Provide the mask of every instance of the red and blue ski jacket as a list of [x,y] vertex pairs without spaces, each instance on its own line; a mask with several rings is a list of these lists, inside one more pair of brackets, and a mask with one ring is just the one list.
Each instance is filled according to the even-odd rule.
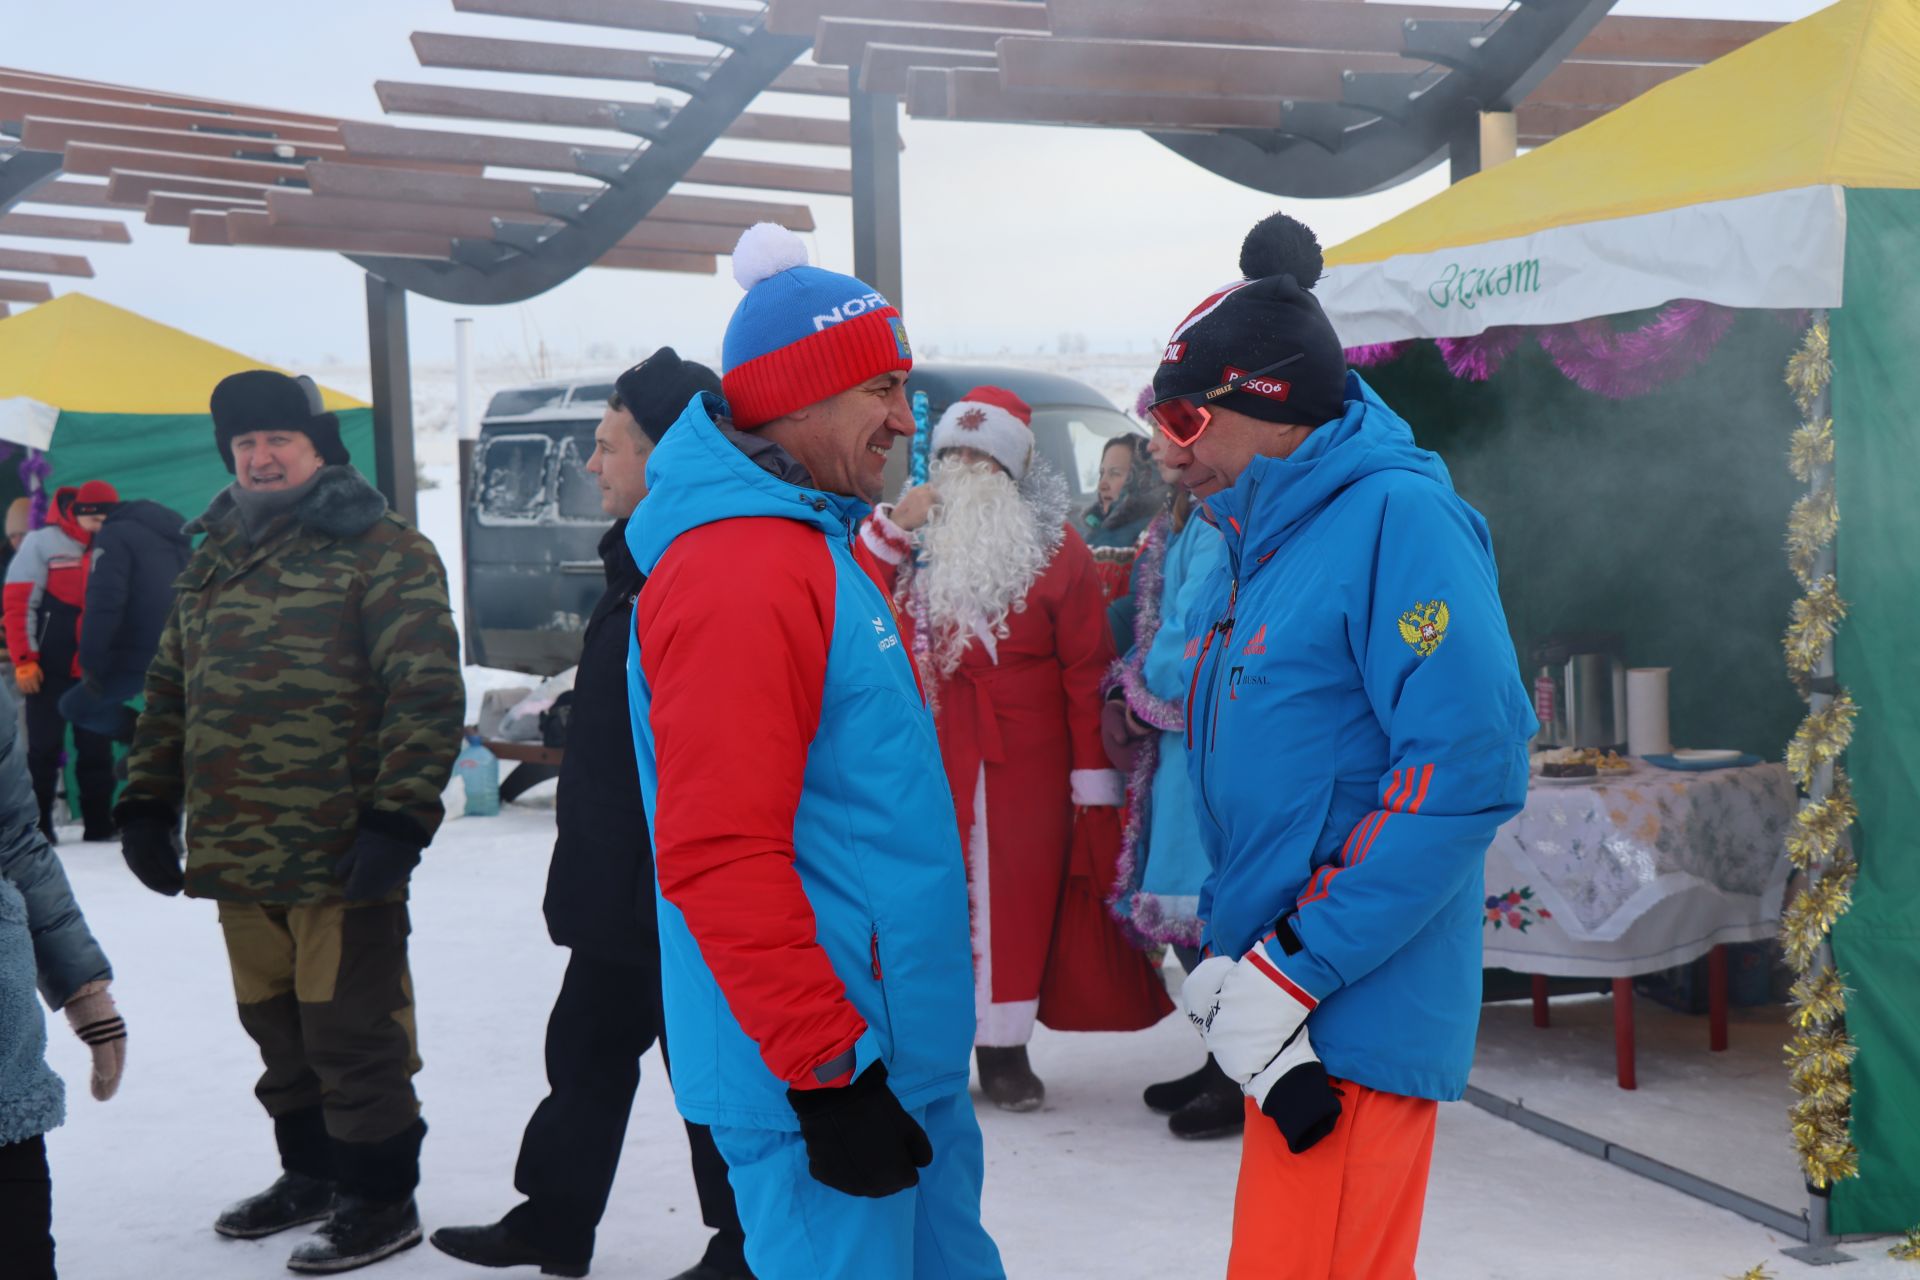
[[664,437],[648,464],[649,494],[627,526],[628,545],[647,580],[636,605],[627,676],[641,787],[653,833],[666,1016],[679,1110],[696,1123],[797,1130],[786,1089],[839,1084],[877,1058],[887,1064],[888,1084],[909,1109],[966,1089],[975,1018],[964,865],[935,730],[889,602],[856,535],[867,504],[780,480],[753,462],[712,422],[706,397],[697,397]]
[[1222,532],[1227,553],[1186,622],[1189,770],[1211,871],[1200,901],[1209,947],[1235,957],[1257,945],[1314,1007],[1306,1025],[1330,1074],[1400,1095],[1452,1100],[1464,1092],[1480,1010],[1483,858],[1496,829],[1523,806],[1527,783],[1526,742],[1535,729],[1497,588],[1497,575],[1486,522],[1454,492],[1446,468],[1356,374],[1348,373],[1345,415],[1314,430],[1290,458],[1258,458],[1205,509]]

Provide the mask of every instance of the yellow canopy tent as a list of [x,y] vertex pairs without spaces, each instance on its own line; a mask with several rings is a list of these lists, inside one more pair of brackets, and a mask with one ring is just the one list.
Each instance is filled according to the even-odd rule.
[[1497,325],[1544,325],[1627,312],[1686,297],[1742,308],[1819,308],[1840,306],[1848,219],[1843,189],[1920,189],[1920,4],[1912,0],[1844,0],[1644,94],[1587,126],[1468,180],[1328,252],[1326,278],[1316,291],[1345,343],[1354,346],[1411,338],[1467,337]]
[[[0,441],[44,452],[51,467],[49,486],[99,477],[114,483],[125,496],[150,498],[194,516],[230,478],[214,448],[208,402],[213,386],[230,373],[272,366],[81,293],[69,293],[0,322]],[[339,416],[343,440],[356,460],[372,462],[372,410],[362,401],[322,387],[323,404]]]

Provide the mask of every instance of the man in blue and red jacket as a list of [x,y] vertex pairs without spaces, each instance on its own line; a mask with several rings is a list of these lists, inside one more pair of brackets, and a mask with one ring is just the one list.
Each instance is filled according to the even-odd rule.
[[1248,1096],[1229,1276],[1275,1280],[1412,1280],[1438,1102],[1463,1094],[1480,1010],[1482,861],[1495,830],[1525,801],[1528,739],[1535,727],[1510,640],[1485,521],[1454,492],[1444,465],[1346,364],[1340,342],[1309,290],[1321,272],[1320,250],[1306,227],[1277,214],[1256,226],[1241,250],[1242,279],[1213,292],[1176,329],[1156,373],[1150,416],[1170,442],[1164,457],[1222,532],[1227,552],[1186,620],[1187,748],[1197,816],[1212,868],[1199,902],[1209,956],[1188,977],[1183,999],[1219,1065]]
[[649,497],[628,525],[628,543],[647,583],[637,602],[628,678],[641,785],[653,830],[666,1015],[682,1115],[711,1127],[736,1192],[751,1267],[761,1280],[932,1277],[991,1280],[1005,1274],[978,1217],[984,1155],[967,1088],[974,1018],[965,872],[934,727],[875,566],[857,533],[879,493],[889,447],[913,427],[903,388],[912,357],[897,311],[861,281],[810,267],[797,236],[766,223],[744,234],[732,262],[746,293],[724,338],[724,401],[697,395],[649,460]]

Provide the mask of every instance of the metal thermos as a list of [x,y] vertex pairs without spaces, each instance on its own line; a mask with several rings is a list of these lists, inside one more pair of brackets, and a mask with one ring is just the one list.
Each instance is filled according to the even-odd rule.
[[[1541,716],[1543,730],[1537,742],[1544,746],[1624,751],[1627,738],[1625,676],[1622,639],[1617,633],[1581,633],[1546,638],[1535,649],[1535,660],[1553,684],[1552,717]],[[1545,688],[1537,689],[1537,700],[1545,700]]]

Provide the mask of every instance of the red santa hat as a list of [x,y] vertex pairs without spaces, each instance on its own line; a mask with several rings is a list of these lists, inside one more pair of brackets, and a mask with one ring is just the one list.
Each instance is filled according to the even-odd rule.
[[1030,407],[1016,394],[1000,387],[984,386],[974,388],[948,407],[933,429],[930,446],[934,455],[951,448],[973,448],[986,454],[1002,465],[1016,482],[1024,478],[1031,462],[1034,449]]

